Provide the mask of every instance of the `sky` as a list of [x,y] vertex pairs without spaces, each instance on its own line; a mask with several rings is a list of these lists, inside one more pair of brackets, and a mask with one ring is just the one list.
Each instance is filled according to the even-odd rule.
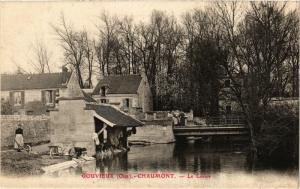
[[152,9],[162,10],[169,14],[180,17],[185,12],[197,7],[199,8],[208,4],[200,1],[166,1],[162,2],[158,1],[112,1],[90,2],[69,2],[66,1],[62,2],[4,2],[0,3],[0,73],[12,73],[16,71],[18,65],[30,72],[34,71],[30,63],[34,58],[33,52],[36,41],[43,41],[51,54],[52,71],[60,71],[60,66],[63,62],[63,53],[59,45],[59,41],[50,24],[58,25],[61,12],[65,15],[67,22],[72,24],[77,29],[84,28],[94,34],[97,32],[96,25],[102,12],[104,11],[111,15],[115,15],[119,17],[127,15],[132,16],[135,22],[144,21],[148,21],[151,13]]
[[99,17],[103,11],[115,16],[122,17],[126,15],[132,16],[135,22],[144,21],[148,21],[151,13],[153,9],[161,10],[173,15],[179,17],[186,12],[196,8],[202,8],[208,5],[208,2],[198,1],[153,1],[123,0],[121,1],[88,1],[82,2],[74,1],[52,2],[0,2],[0,73],[12,73],[16,71],[18,64],[28,72],[33,72],[34,70],[30,63],[34,58],[34,45],[36,41],[42,41],[46,46],[51,55],[50,63],[52,64],[52,71],[60,71],[60,67],[63,63],[63,52],[59,45],[59,41],[50,24],[57,25],[62,12],[64,14],[67,22],[72,24],[76,29],[80,29],[84,28],[92,34],[97,34],[96,24],[100,22]]

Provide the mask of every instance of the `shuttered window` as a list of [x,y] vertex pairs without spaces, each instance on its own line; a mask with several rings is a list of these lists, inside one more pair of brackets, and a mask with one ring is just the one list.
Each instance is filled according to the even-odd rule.
[[25,98],[25,92],[23,91],[14,91],[10,92],[10,102],[15,106],[24,106]]
[[42,92],[42,96],[41,94],[43,104],[48,105],[54,105],[55,103],[56,91],[54,90],[43,90]]

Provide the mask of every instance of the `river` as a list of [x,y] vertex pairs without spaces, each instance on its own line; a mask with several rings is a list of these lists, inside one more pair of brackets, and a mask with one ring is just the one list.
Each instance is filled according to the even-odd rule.
[[229,142],[229,143],[218,144],[202,143],[185,143],[180,145],[175,143],[169,144],[158,144],[146,146],[131,146],[129,153],[121,154],[112,159],[107,159],[103,161],[97,161],[96,164],[97,169],[101,172],[110,172],[114,173],[123,172],[155,172],[160,171],[202,174],[233,173],[240,172],[249,173],[263,171],[281,172],[295,174],[295,170],[287,167],[271,166],[258,165],[254,166],[252,161],[248,157],[248,146],[245,144],[238,144]]
[[[248,148],[247,144],[233,143],[229,142],[217,143],[219,144],[205,143],[181,143],[180,145],[175,143],[169,144],[158,144],[146,146],[131,146],[130,151],[126,153],[117,155],[113,158],[99,161],[93,161],[82,167],[72,168],[72,171],[67,171],[66,175],[81,176],[86,173],[107,174],[112,174],[116,175],[122,173],[129,175],[148,173],[176,173],[178,178],[178,174],[186,179],[179,182],[186,183],[183,186],[193,183],[198,186],[200,182],[196,182],[188,179],[189,175],[199,175],[208,176],[211,178],[210,182],[201,182],[205,186],[209,184],[213,186],[222,186],[229,181],[242,182],[238,185],[235,183],[229,186],[259,186],[257,187],[268,186],[272,183],[272,187],[293,187],[297,185],[298,179],[298,173],[297,168],[292,168],[284,167],[255,165],[248,157]],[[106,182],[98,178],[98,184]],[[165,184],[170,184],[172,180],[166,180]],[[178,182],[172,181],[174,186],[178,186]],[[56,176],[61,176],[65,174],[59,174]]]

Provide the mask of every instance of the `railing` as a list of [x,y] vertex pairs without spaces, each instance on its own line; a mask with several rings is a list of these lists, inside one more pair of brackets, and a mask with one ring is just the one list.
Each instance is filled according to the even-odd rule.
[[225,117],[220,116],[218,117],[210,117],[206,119],[208,121],[206,121],[208,126],[211,125],[221,125],[225,126],[236,125],[245,125],[246,121],[245,123],[245,118],[242,116],[229,117],[223,116]]

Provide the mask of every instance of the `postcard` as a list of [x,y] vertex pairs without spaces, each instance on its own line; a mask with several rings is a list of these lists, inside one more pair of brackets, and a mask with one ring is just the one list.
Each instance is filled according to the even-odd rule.
[[68,188],[79,187],[116,188],[298,188],[299,174],[299,2],[291,1],[280,2],[274,1],[126,1],[0,1],[1,142],[1,170],[0,185],[4,188],[53,188],[57,187]]

